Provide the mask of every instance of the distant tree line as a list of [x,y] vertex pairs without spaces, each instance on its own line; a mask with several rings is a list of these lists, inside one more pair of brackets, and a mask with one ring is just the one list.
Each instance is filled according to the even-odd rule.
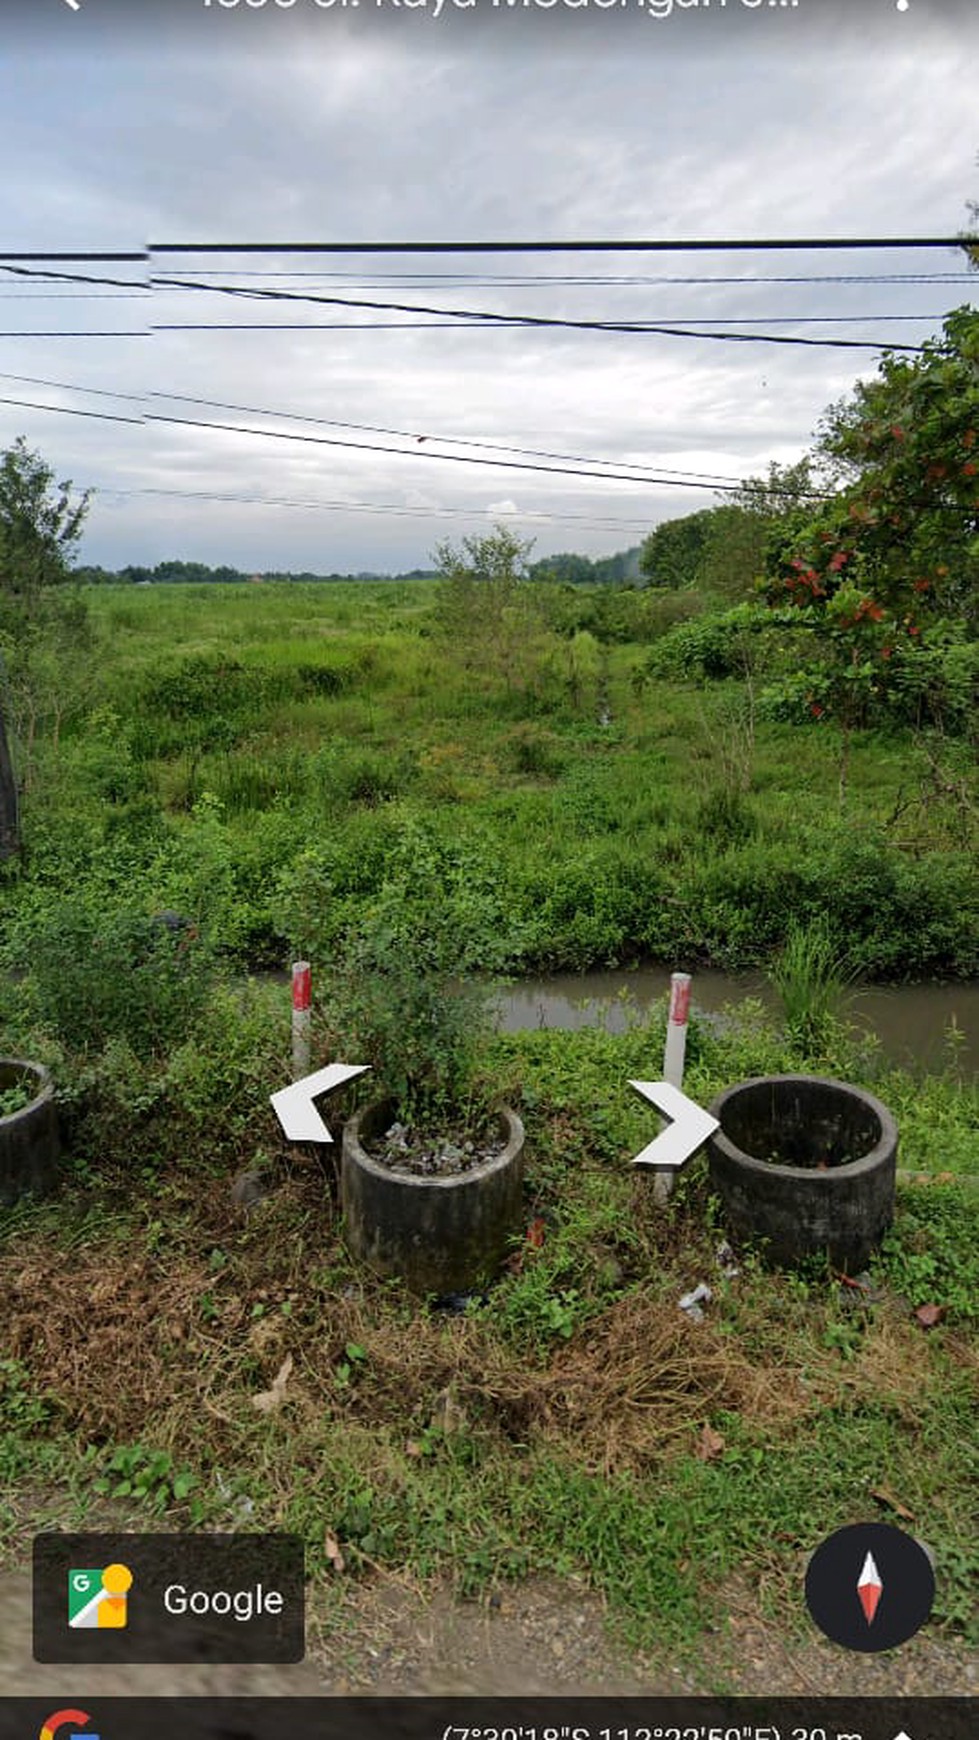
[[534,580],[548,580],[566,584],[620,584],[640,581],[640,546],[635,546],[605,558],[593,559],[576,553],[564,552],[540,559],[529,566],[529,577]]
[[[213,567],[197,561],[166,560],[153,565],[128,564],[115,571],[96,565],[81,566],[74,570],[74,579],[83,584],[240,584],[255,581],[306,583],[330,583],[394,579],[399,581],[430,580],[436,577],[436,568],[416,568],[393,575],[376,571],[325,574],[306,571],[243,571],[226,564]],[[576,584],[608,584],[641,583],[639,545],[598,560],[568,551],[538,560],[526,570],[530,579]]]
[[[74,570],[74,579],[83,584],[172,584],[177,583],[200,584],[241,584],[253,581],[284,581],[297,583],[371,580],[387,577],[375,572],[363,571],[353,574],[323,574],[306,571],[242,571],[225,563],[214,567],[196,561],[166,560],[152,566],[129,564],[115,571],[96,565],[79,567]],[[419,570],[396,578],[432,577],[430,571],[423,576]]]

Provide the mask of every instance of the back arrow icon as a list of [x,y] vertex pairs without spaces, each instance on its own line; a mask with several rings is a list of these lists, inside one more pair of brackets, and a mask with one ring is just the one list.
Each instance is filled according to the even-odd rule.
[[323,1096],[366,1071],[371,1066],[352,1066],[336,1062],[270,1095],[270,1101],[287,1140],[293,1143],[311,1142],[331,1143],[333,1138],[314,1105],[315,1097]]
[[80,10],[80,0],[65,0],[65,2],[72,10],[76,12]]

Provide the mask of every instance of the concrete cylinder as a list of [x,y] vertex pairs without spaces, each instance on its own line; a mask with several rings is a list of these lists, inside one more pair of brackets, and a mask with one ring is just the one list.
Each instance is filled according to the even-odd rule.
[[792,1266],[807,1257],[826,1253],[834,1267],[852,1273],[864,1268],[893,1221],[898,1130],[893,1117],[883,1104],[862,1089],[827,1078],[790,1075],[753,1078],[722,1093],[709,1108],[721,1125],[707,1143],[711,1185],[722,1201],[726,1227],[736,1240],[760,1241],[764,1258],[777,1266]]
[[341,1196],[347,1245],[354,1254],[382,1274],[400,1277],[414,1293],[461,1293],[473,1291],[492,1277],[505,1259],[510,1238],[521,1228],[524,1134],[522,1121],[507,1107],[499,1114],[506,1145],[501,1155],[457,1175],[428,1177],[395,1172],[372,1158],[364,1144],[382,1133],[391,1123],[396,1108],[380,1102],[355,1115],[344,1127],[341,1160]]
[[47,1070],[39,1064],[17,1058],[0,1058],[0,1093],[23,1084],[33,1096],[27,1105],[0,1118],[0,1205],[9,1206],[25,1195],[42,1196],[54,1188],[60,1143],[53,1084]]

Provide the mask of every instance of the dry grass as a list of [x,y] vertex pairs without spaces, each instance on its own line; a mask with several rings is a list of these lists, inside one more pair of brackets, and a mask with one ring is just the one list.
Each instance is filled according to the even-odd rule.
[[[469,1431],[505,1449],[545,1445],[592,1474],[642,1470],[674,1452],[691,1452],[708,1422],[732,1413],[768,1439],[827,1405],[882,1400],[909,1423],[921,1417],[931,1379],[922,1367],[921,1331],[896,1311],[878,1308],[848,1360],[820,1342],[824,1308],[786,1304],[775,1285],[740,1293],[736,1324],[718,1310],[696,1326],[677,1310],[674,1295],[641,1283],[545,1353],[522,1354],[502,1340],[490,1315],[454,1318],[433,1313],[352,1267],[340,1246],[320,1175],[298,1174],[246,1225],[235,1218],[223,1182],[184,1182],[167,1206],[168,1244],[162,1251],[139,1225],[90,1231],[69,1249],[42,1230],[30,1231],[0,1254],[0,1300],[7,1347],[68,1429],[97,1444],[153,1443],[194,1461],[240,1454],[270,1419],[253,1405],[290,1359],[272,1436],[290,1439],[297,1453],[341,1432],[365,1431],[397,1447],[431,1427]],[[976,1377],[979,1358],[964,1342],[956,1362]],[[342,1370],[351,1343],[363,1352],[345,1378]]]

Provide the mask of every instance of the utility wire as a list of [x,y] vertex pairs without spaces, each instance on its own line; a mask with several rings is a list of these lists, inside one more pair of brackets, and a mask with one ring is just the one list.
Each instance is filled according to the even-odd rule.
[[183,394],[152,392],[143,394],[94,388],[43,377],[28,377],[0,372],[0,379],[142,404],[146,399],[159,399],[252,415],[265,416],[317,426],[353,430],[363,433],[388,435],[419,443],[433,440],[448,444],[539,459],[550,459],[589,466],[622,465],[637,471],[697,480],[710,487],[715,483],[739,485],[740,480],[724,474],[697,472],[689,468],[680,469],[545,450],[529,449],[509,443],[442,435],[430,435],[388,426],[366,425],[361,423],[221,401]]
[[950,237],[821,238],[652,240],[403,242],[149,243],[149,254],[375,254],[476,254],[660,252],[748,252],[818,250],[967,248],[979,238],[959,236]]
[[[247,428],[242,426],[213,423],[203,420],[151,414],[142,419],[107,413],[89,412],[65,407],[43,405],[11,398],[0,398],[0,404],[15,405],[30,409],[126,424],[157,422],[170,426],[195,428],[254,436],[262,439],[297,442],[306,445],[334,447],[361,452],[382,452],[402,457],[418,458],[512,471],[529,471],[544,475],[577,476],[605,482],[618,481],[641,487],[661,486],[674,489],[687,487],[722,494],[737,494],[744,485],[711,485],[669,477],[638,478],[633,475],[566,465],[548,466],[526,462],[430,452],[416,448],[396,448],[384,444],[352,442],[333,437]],[[958,505],[924,502],[911,504],[933,511],[946,511],[960,517],[963,511]],[[832,495],[807,492],[808,500],[832,499]]]
[[[141,496],[168,497],[237,505],[254,505],[306,511],[345,511],[414,517],[445,517],[470,519],[486,517],[486,506],[466,508],[412,506],[394,503],[372,503],[344,500],[300,501],[296,499],[158,487],[122,488],[95,484],[84,486],[100,496],[124,497]],[[581,524],[587,527],[644,531],[648,528],[648,519],[625,519],[613,516],[567,514],[543,509],[527,509],[520,512],[506,512],[505,519]]]
[[[316,293],[199,283],[190,279],[153,279],[155,288],[174,288],[260,300],[291,301],[369,310],[435,316],[438,324],[490,325],[649,334],[746,343],[754,342],[826,348],[887,349],[920,355],[923,346],[839,338],[809,338],[796,335],[731,333],[712,330],[692,332],[679,325],[638,321],[605,321],[448,309],[432,306],[325,295]],[[320,327],[308,321],[277,327],[272,323],[152,323],[153,331],[214,330],[335,330],[335,326]],[[48,273],[45,278],[129,288],[125,281],[81,275]],[[47,334],[32,332],[0,333],[0,337],[35,337]],[[888,316],[881,319],[928,318],[932,316]],[[343,329],[356,330],[361,323],[343,323]],[[21,275],[28,275],[23,268],[4,267]],[[90,334],[75,332],[57,335],[78,337]],[[131,336],[127,333],[115,333],[111,336]],[[396,321],[395,327],[410,324]],[[810,317],[798,317],[793,324]],[[773,317],[776,325],[781,317]]]
[[73,252],[0,252],[0,262],[22,261],[91,262],[109,262],[113,263],[132,262],[147,262],[149,258],[147,251],[131,252],[106,252],[77,251]]
[[742,486],[713,485],[667,477],[640,477],[627,473],[594,470],[586,466],[546,465],[529,462],[440,453],[418,448],[401,448],[384,444],[347,441],[338,438],[279,431],[264,430],[151,413],[142,419],[118,414],[94,412],[60,406],[44,405],[12,398],[0,397],[0,403],[32,410],[132,425],[150,422],[252,436],[266,439],[340,448],[361,452],[381,452],[397,456],[559,476],[568,475],[604,481],[619,481],[642,487],[658,485],[671,488],[694,488],[703,492],[715,490],[731,494]]
[[37,403],[14,398],[0,397],[0,404],[91,419],[141,426],[146,422],[144,418],[126,416],[119,414],[104,413],[60,406],[38,405]]
[[[783,335],[726,333],[710,330],[691,333],[667,325],[642,322],[600,321],[558,317],[504,314],[466,309],[448,309],[432,306],[303,292],[196,283],[192,280],[155,278],[156,286],[218,293],[251,300],[297,302],[417,315],[437,316],[441,320],[475,322],[497,325],[622,333],[650,333],[661,336],[685,336],[699,339],[749,343],[761,342],[812,347],[880,349],[885,347],[870,340],[822,339]],[[889,344],[886,349],[920,353],[924,347],[915,345]],[[154,322],[154,330],[187,329]]]
[[[224,276],[247,278],[310,279],[346,282],[363,288],[469,284],[474,287],[603,286],[654,287],[664,284],[683,286],[801,284],[858,285],[971,283],[975,280],[972,272],[940,273],[760,275],[753,274],[694,276],[635,274],[530,274],[519,277],[482,273],[374,273],[368,281],[361,272],[272,269],[223,268]],[[193,277],[209,272],[211,268],[183,267],[184,273]]]
[[139,329],[100,329],[66,330],[44,329],[33,330],[21,329],[0,331],[0,338],[41,338],[45,339],[78,338],[137,338],[145,340],[149,334],[146,328]]
[[352,334],[360,332],[438,330],[444,331],[525,329],[528,325],[556,329],[564,327],[624,334],[682,337],[730,342],[761,343],[818,348],[856,349],[921,354],[925,347],[886,340],[825,339],[783,335],[691,330],[687,328],[545,320],[534,322],[515,317],[485,316],[476,319],[455,317],[442,320],[243,322],[182,322],[156,323],[150,328],[128,329],[0,329],[0,339],[69,339],[136,338],[145,339],[155,332],[338,332]]

